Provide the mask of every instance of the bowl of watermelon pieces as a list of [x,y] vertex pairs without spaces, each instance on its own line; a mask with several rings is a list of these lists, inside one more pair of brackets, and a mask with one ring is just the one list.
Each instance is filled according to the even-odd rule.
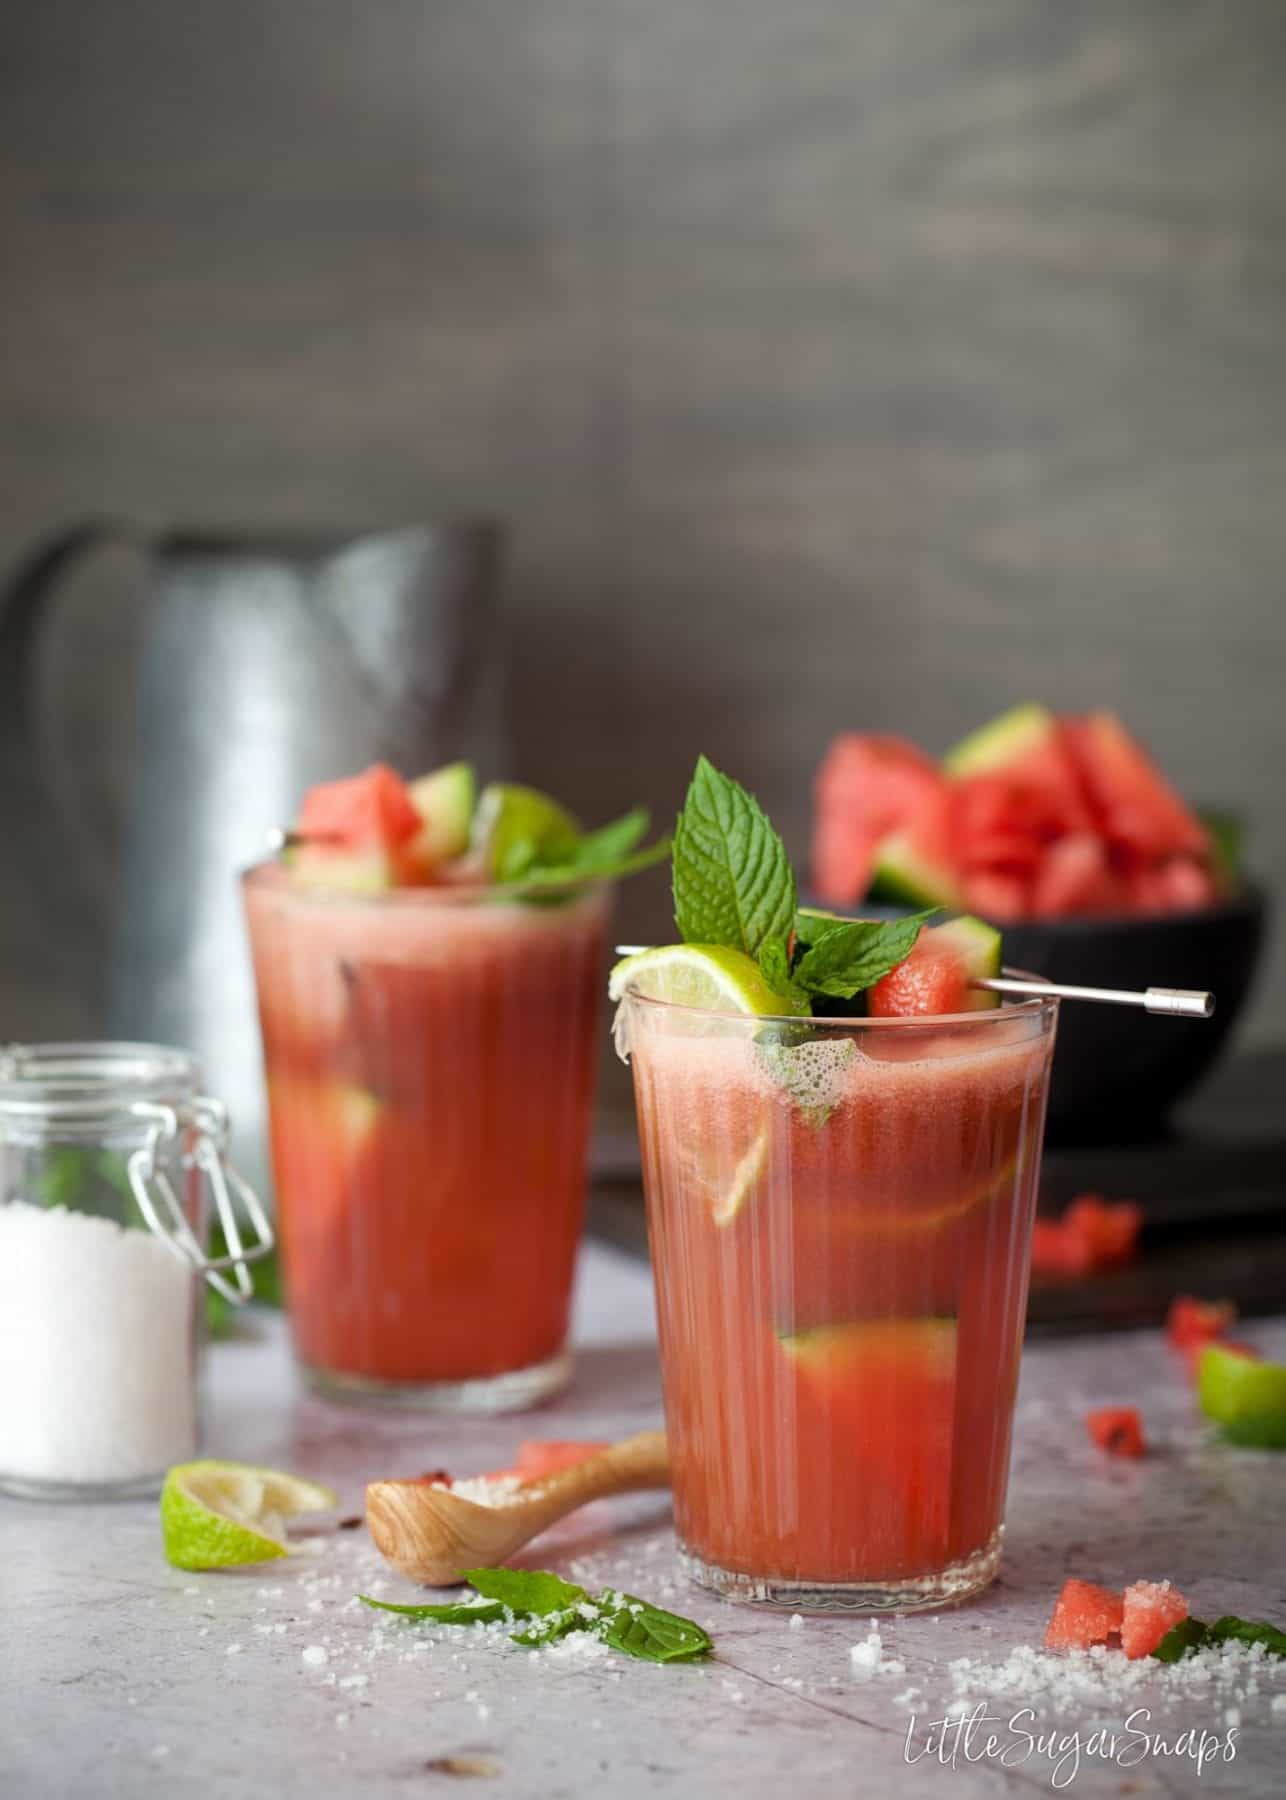
[[1210,1021],[1160,1021],[1121,1008],[1064,1006],[1050,1100],[1049,1132],[1056,1141],[1129,1141],[1156,1135],[1173,1103],[1215,1062],[1251,989],[1267,925],[1267,895],[1243,872],[1243,827],[1233,815],[1198,811],[1185,800],[1123,723],[1109,711],[1070,716],[1035,703],[1018,705],[967,737],[940,760],[893,734],[842,732],[832,743],[815,776],[812,887],[827,907],[943,908],[982,915],[1004,930],[1004,962],[1057,982],[1116,987],[1171,986],[1210,989],[1217,1009]]

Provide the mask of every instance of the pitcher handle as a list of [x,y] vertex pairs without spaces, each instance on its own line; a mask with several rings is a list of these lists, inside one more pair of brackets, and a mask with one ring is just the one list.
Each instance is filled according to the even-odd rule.
[[60,912],[68,898],[83,898],[102,908],[110,896],[109,854],[103,832],[79,820],[75,850],[68,850],[68,829],[50,831],[46,822],[57,818],[56,793],[41,754],[34,703],[35,656],[49,601],[72,565],[92,550],[124,544],[148,550],[156,540],[155,531],[134,520],[108,517],[85,520],[63,529],[38,544],[0,586],[0,745],[17,795],[32,793],[42,796],[36,822],[46,840],[37,855],[46,892],[41,899]]

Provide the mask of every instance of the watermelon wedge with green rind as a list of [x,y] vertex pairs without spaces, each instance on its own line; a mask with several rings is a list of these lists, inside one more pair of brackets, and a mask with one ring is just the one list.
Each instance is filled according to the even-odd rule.
[[830,1454],[818,1454],[800,1490],[799,1535],[825,1542],[843,1519],[845,1541],[873,1576],[917,1575],[942,1567],[949,1558],[957,1365],[957,1324],[952,1318],[903,1317],[840,1321],[778,1335],[783,1356],[794,1377],[794,1400],[800,1411],[801,1442],[830,1447]]
[[408,794],[420,820],[420,827],[412,847],[429,868],[463,855],[469,846],[477,795],[476,776],[471,763],[460,761],[441,767],[409,783]]

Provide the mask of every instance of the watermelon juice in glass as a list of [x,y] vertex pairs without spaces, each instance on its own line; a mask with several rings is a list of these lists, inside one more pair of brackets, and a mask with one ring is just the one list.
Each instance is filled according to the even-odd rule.
[[472,773],[459,764],[407,788],[387,769],[312,791],[282,858],[246,874],[244,892],[265,1052],[275,1189],[290,1321],[297,1357],[313,1385],[342,1397],[380,1396],[447,1408],[509,1409],[538,1401],[567,1379],[566,1333],[575,1252],[581,1226],[611,875],[643,859],[627,855],[647,825],[642,814],[586,835],[557,804],[524,788],[493,786],[475,801]]
[[674,842],[676,908],[686,943],[629,957],[613,973],[618,1039],[633,1068],[654,1268],[677,1527],[683,1564],[694,1580],[729,1596],[795,1608],[893,1610],[938,1606],[984,1587],[997,1569],[1027,1285],[1030,1237],[1057,1002],[1043,999],[1002,1007],[967,983],[999,969],[999,936],[979,921],[854,923],[797,908],[785,855],[750,796],[701,763]]

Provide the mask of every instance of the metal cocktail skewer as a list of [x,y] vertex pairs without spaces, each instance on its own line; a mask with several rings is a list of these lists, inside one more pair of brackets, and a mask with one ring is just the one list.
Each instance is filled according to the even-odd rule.
[[1146,990],[1127,990],[1059,984],[1027,979],[1001,977],[973,979],[968,983],[972,987],[998,993],[1034,998],[1054,997],[1123,1006],[1136,1006],[1156,1015],[1191,1018],[1210,1018],[1215,1010],[1215,997],[1208,991],[1149,986]]
[[[1054,998],[1139,1007],[1154,1015],[1190,1018],[1210,1018],[1215,1010],[1215,997],[1208,991],[1149,986],[1146,990],[1128,990],[1060,984],[1013,976],[970,980],[968,986],[997,993],[1030,998]],[[640,953],[650,947],[638,945],[616,945],[616,954],[626,956]]]

